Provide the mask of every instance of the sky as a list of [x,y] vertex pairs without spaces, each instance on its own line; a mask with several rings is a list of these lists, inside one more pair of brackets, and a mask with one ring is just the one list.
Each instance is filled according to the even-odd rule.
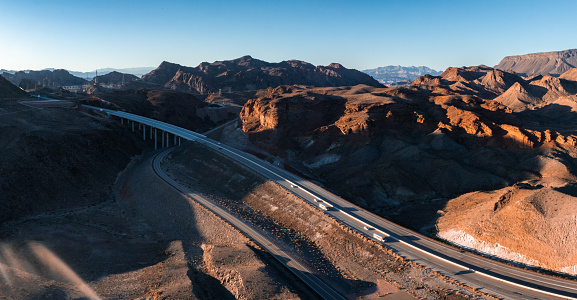
[[73,0],[0,0],[0,69],[16,70],[52,68],[62,68],[75,71],[91,71],[100,68],[154,67],[165,61],[193,67],[202,62],[234,59],[245,55],[271,62],[295,59],[306,61],[316,65],[327,65],[335,61],[347,67],[361,70],[389,65],[416,66],[424,65],[439,70],[454,67],[485,64],[494,67],[504,56],[571,49],[577,48],[577,22],[575,16],[577,0],[522,1],[490,0],[444,1],[391,0],[369,1],[272,0],[264,1],[175,0],[169,1],[127,0],[105,1]]

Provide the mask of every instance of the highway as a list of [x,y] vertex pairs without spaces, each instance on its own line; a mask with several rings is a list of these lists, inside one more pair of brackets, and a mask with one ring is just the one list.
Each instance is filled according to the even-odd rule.
[[[304,179],[249,154],[207,138],[203,135],[169,124],[124,112],[90,107],[114,116],[131,120],[160,129],[185,139],[198,142],[250,168],[282,186],[313,206],[318,207],[322,202],[330,209],[322,211],[335,219],[372,239],[376,242],[382,243],[400,255],[417,263],[461,282],[471,287],[494,296],[507,299],[577,299],[577,281],[569,280],[541,274],[502,263],[467,252],[462,252],[456,248],[426,237],[373,214],[347,201]],[[386,237],[384,243],[374,237],[374,233]]]
[[277,260],[299,278],[324,299],[344,300],[345,298],[318,278],[311,270],[301,264],[287,253],[281,249],[266,237],[259,233],[257,229],[249,224],[245,223],[229,213],[223,208],[199,194],[194,192],[178,183],[168,176],[162,169],[160,165],[163,158],[171,152],[175,148],[168,148],[156,156],[153,161],[153,168],[158,176],[178,191],[197,202],[221,217],[269,252]]

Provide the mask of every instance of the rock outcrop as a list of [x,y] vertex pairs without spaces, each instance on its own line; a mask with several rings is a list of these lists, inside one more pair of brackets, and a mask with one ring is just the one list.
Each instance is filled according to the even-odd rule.
[[558,76],[569,70],[569,69],[577,67],[577,49],[569,49],[571,50],[537,53],[514,56],[508,56],[502,59],[501,62],[494,68],[501,70],[511,70],[523,76],[545,75]]
[[271,63],[256,59],[249,56],[245,56],[240,58],[228,61],[219,61],[212,63],[203,62],[195,68],[182,66],[174,63],[164,62],[155,70],[143,76],[138,83],[143,84],[201,94],[220,92],[241,91],[263,89],[284,85],[339,86],[362,84],[378,87],[383,86],[368,75],[353,69],[348,69],[339,64],[334,63],[327,66],[316,66],[302,61],[294,60],[285,61],[278,63]]

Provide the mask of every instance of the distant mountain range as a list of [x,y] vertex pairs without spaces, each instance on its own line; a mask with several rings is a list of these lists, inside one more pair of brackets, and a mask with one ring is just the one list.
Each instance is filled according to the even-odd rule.
[[[84,72],[65,70],[75,76],[89,81],[93,80],[96,75],[97,70],[98,72],[98,76],[108,74],[113,72],[117,72],[121,73],[134,75],[140,77],[145,74],[146,74],[155,69],[154,67],[137,67],[133,68],[124,68],[120,69],[112,68],[107,68],[99,69],[92,71],[88,72]],[[20,72],[28,73],[34,70],[12,70],[0,69],[0,74],[6,73],[10,74],[14,74]],[[54,71],[60,69],[51,68],[47,68],[39,71]]]
[[39,86],[55,88],[62,86],[82,85],[89,83],[85,79],[77,77],[62,69],[55,70],[29,71],[28,72],[20,71],[10,74],[12,73],[5,72],[1,74],[3,77],[11,82],[15,85],[19,86],[25,89],[31,89]]
[[441,71],[437,71],[433,69],[423,66],[416,67],[414,66],[409,67],[397,66],[389,65],[391,66],[380,67],[371,69],[361,71],[371,76],[381,83],[388,85],[395,85],[400,83],[409,84],[415,79],[426,74],[434,76],[441,74]]
[[513,56],[508,56],[502,59],[500,63],[494,67],[497,69],[504,70],[511,70],[522,76],[548,75],[557,77],[571,69],[577,67],[577,49],[570,49],[570,50],[536,53]]
[[85,72],[69,71],[72,75],[83,78],[90,78],[87,80],[92,80],[96,75],[96,71],[98,71],[98,76],[108,74],[114,72],[129,74],[133,75],[137,77],[140,77],[146,74],[155,69],[154,67],[136,67],[134,68],[124,68],[120,69],[112,68],[107,68],[99,69],[89,72]]

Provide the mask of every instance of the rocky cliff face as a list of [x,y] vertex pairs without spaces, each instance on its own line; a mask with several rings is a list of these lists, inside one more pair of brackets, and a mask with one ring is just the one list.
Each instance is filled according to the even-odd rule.
[[304,62],[295,60],[285,61],[278,63],[270,63],[253,58],[248,55],[234,60],[226,61],[219,61],[212,63],[202,63],[195,68],[187,67],[172,63],[164,62],[155,70],[143,76],[141,83],[167,88],[202,94],[218,92],[240,91],[264,89],[281,85],[288,85],[299,84],[317,86],[341,86],[363,84],[378,87],[382,85],[369,76],[359,71],[345,68],[339,64],[331,64],[327,66],[317,66]]
[[26,80],[37,83],[39,87],[47,87],[54,88],[62,86],[81,85],[89,83],[87,80],[71,75],[68,71],[60,69],[59,70],[49,71],[50,70],[36,71],[30,71],[28,72],[20,71],[13,74],[5,73],[1,74],[11,82],[16,85],[20,85],[23,80]]
[[[443,221],[442,233],[434,232],[435,224],[441,215],[460,216],[451,199],[464,194],[481,191],[498,191],[514,185],[528,186],[545,194],[549,188],[560,192],[556,201],[569,201],[574,195],[572,186],[576,186],[577,130],[576,100],[573,81],[547,76],[526,80],[511,72],[506,72],[483,66],[464,68],[449,68],[439,76],[426,75],[415,80],[411,86],[398,88],[378,88],[361,85],[337,88],[312,88],[293,86],[271,88],[245,104],[241,113],[242,129],[254,143],[306,175],[312,177],[352,202],[422,232],[438,234],[456,243],[462,235],[444,235],[450,230],[460,230],[479,240],[497,242],[512,251],[542,261],[535,249],[516,247],[530,233],[522,228],[531,228],[530,222],[549,222],[549,215],[545,214],[513,222],[504,215],[495,218],[492,226],[518,233],[507,238],[499,237],[497,228],[492,234],[484,233],[454,218]],[[554,228],[573,226],[570,219],[562,218],[548,224]],[[499,200],[495,192],[482,201],[488,207],[493,207]],[[574,253],[564,245],[553,246],[555,252]],[[468,224],[476,224],[481,221],[471,210],[468,216],[473,218]],[[541,266],[556,269],[561,268],[546,261]],[[526,206],[516,206],[515,214],[521,214]]]
[[2,76],[0,76],[0,98],[13,98],[24,97],[28,96],[28,94],[7,80]]
[[494,68],[502,70],[511,70],[523,76],[545,75],[558,76],[569,70],[569,69],[577,67],[577,49],[571,49],[571,50],[537,53],[506,57]]

